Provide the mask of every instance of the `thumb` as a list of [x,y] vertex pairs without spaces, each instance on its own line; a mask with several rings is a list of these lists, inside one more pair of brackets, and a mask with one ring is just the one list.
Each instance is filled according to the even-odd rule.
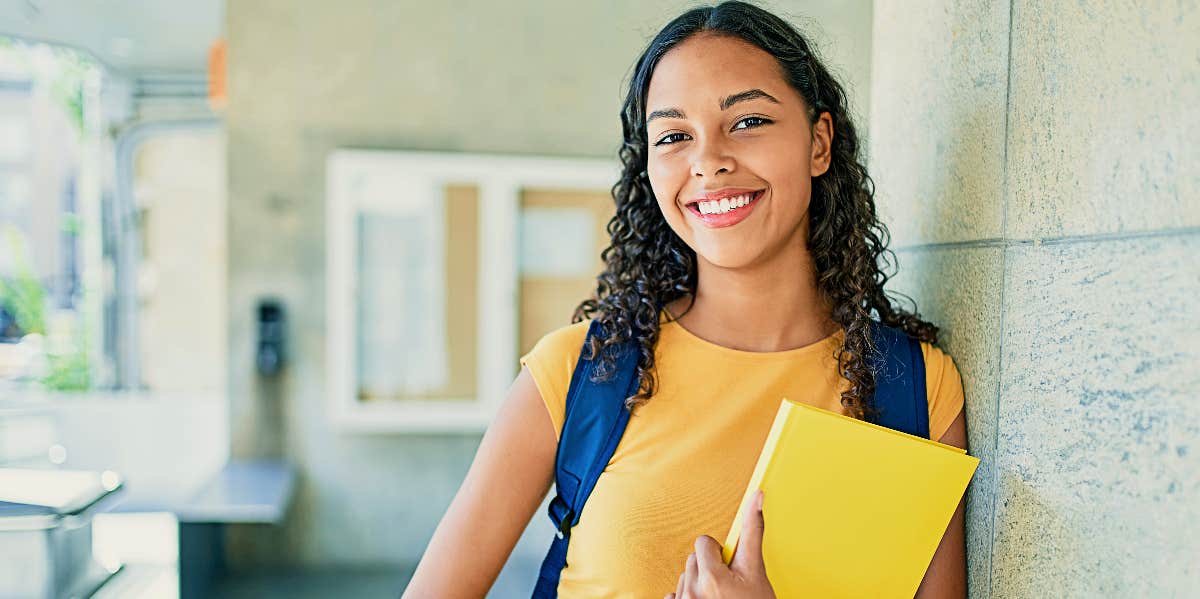
[[747,512],[743,517],[743,526],[737,548],[731,562],[731,569],[743,572],[754,572],[764,569],[764,565],[762,557],[762,543],[765,525],[762,510],[764,498],[764,493],[760,488],[747,508]]

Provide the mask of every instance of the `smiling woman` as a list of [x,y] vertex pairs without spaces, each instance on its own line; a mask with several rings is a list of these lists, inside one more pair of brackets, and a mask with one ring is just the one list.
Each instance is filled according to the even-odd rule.
[[[790,245],[804,248],[804,231],[801,225],[811,192],[811,179],[828,170],[828,151],[814,155],[814,140],[819,151],[829,147],[831,117],[824,112],[816,130],[810,134],[808,108],[800,94],[786,83],[773,56],[740,38],[709,32],[691,37],[664,55],[647,90],[647,106],[667,105],[671,108],[652,110],[647,119],[647,136],[653,141],[647,155],[650,182],[667,223],[688,246],[695,248],[701,258],[732,266],[752,260],[750,254],[764,252],[764,247],[745,243],[732,244],[717,237],[727,231],[712,231],[745,221],[738,234],[762,244],[791,235]],[[757,217],[750,220],[751,210],[714,218],[689,218],[676,207],[699,200],[744,195],[747,190],[770,197],[754,206]],[[759,228],[760,234],[750,233],[747,228]]]
[[[873,331],[884,329],[920,348],[927,396],[907,407],[929,413],[921,435],[966,448],[961,380],[951,358],[935,347],[937,327],[895,304],[885,292],[888,234],[876,217],[873,185],[862,162],[847,97],[803,36],[777,16],[743,2],[725,2],[715,7],[691,9],[664,26],[637,62],[623,109],[622,177],[612,191],[617,211],[607,229],[611,237],[594,295],[577,307],[572,324],[550,332],[521,360],[523,368],[412,580],[406,596],[480,596],[485,592],[552,479],[586,495],[586,512],[573,492],[551,503],[551,516],[562,533],[544,563],[534,597],[774,597],[756,542],[746,544],[725,564],[717,540],[729,530],[782,396],[859,419],[877,419]],[[616,377],[633,382],[619,409],[628,412],[628,425],[597,463],[598,479],[566,480],[560,465],[579,448],[572,424],[601,411],[598,388]],[[961,501],[917,593],[918,597],[964,597],[966,573]],[[772,532],[771,520],[745,518],[747,539]],[[453,556],[469,544],[479,566],[464,573]]]

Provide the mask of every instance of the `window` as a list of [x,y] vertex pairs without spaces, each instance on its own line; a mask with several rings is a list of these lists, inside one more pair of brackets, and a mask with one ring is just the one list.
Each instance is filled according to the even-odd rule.
[[96,122],[102,69],[97,63],[72,50],[0,38],[0,391],[36,387],[51,390],[84,390],[93,386],[104,362],[100,331],[103,290],[97,284],[102,268],[100,201],[98,178],[100,135]]

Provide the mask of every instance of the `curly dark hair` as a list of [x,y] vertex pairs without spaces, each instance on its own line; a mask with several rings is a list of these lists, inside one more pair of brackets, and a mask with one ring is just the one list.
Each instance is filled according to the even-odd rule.
[[695,292],[697,282],[696,255],[669,226],[656,202],[647,173],[646,97],[653,70],[668,51],[697,33],[711,33],[739,38],[767,52],[776,59],[786,80],[805,100],[811,126],[824,111],[831,115],[835,132],[829,169],[814,179],[809,211],[808,247],[815,262],[817,286],[832,306],[831,318],[844,329],[844,340],[836,355],[842,376],[850,382],[840,401],[852,416],[862,419],[874,415],[875,378],[868,359],[874,349],[870,332],[872,317],[921,341],[936,342],[938,328],[911,310],[900,309],[883,289],[897,263],[888,246],[889,234],[875,213],[874,185],[860,159],[860,146],[843,87],[834,79],[799,32],[780,17],[746,2],[728,1],[713,7],[692,8],[666,25],[649,44],[636,63],[621,113],[624,142],[618,154],[623,165],[621,177],[612,189],[617,212],[606,227],[612,242],[601,254],[606,266],[597,279],[595,294],[575,308],[572,323],[592,317],[600,323],[603,340],[593,338],[586,352],[590,360],[600,356],[593,379],[606,380],[614,374],[616,346],[632,341],[638,347],[638,392],[625,400],[629,410],[649,400],[657,388],[653,352],[659,336],[661,310],[672,301]]

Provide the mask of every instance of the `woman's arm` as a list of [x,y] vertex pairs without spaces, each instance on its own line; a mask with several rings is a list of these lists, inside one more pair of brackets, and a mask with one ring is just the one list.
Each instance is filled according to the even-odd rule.
[[[967,581],[964,512],[965,494],[953,515],[928,569],[916,594],[914,599],[965,599],[967,595]],[[961,448],[967,449],[967,433],[964,414],[961,410],[958,416],[939,442]]]
[[481,598],[486,595],[532,516],[545,497],[552,483],[557,444],[554,428],[531,375],[524,367],[514,382],[495,419],[487,429],[464,481],[435,531],[410,583],[403,594],[403,599]]

